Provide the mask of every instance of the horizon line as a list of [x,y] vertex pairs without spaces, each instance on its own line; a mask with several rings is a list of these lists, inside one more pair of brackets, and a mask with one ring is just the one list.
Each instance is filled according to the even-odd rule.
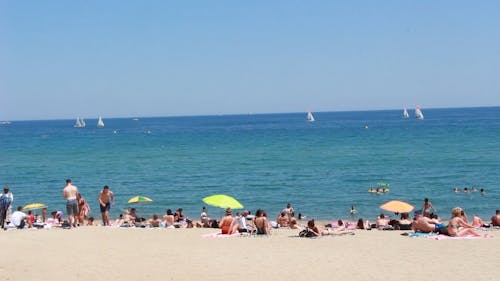
[[[290,112],[263,112],[255,113],[251,112],[243,113],[236,113],[202,114],[179,114],[167,115],[159,116],[161,115],[143,116],[137,115],[123,116],[105,117],[102,119],[114,119],[143,118],[167,118],[190,117],[204,117],[227,116],[261,115],[269,115],[290,114],[307,113],[308,109],[303,112],[302,111]],[[344,112],[363,112],[386,111],[391,111],[407,109],[411,109],[413,107],[403,107],[400,109],[389,109],[349,110],[328,110],[318,111],[310,110],[314,113],[321,113]],[[73,118],[64,118],[42,119],[20,119],[0,120],[2,122],[18,122],[41,121],[55,121],[72,120],[76,118],[81,118],[83,117],[77,116]],[[425,110],[452,109],[482,108],[491,108],[500,107],[500,105],[490,105],[488,106],[481,106],[459,107],[432,107],[422,108]],[[97,115],[99,116],[94,118],[90,118],[84,117],[84,118],[90,120],[97,120],[104,115]],[[422,107],[418,105],[417,105],[414,107]]]

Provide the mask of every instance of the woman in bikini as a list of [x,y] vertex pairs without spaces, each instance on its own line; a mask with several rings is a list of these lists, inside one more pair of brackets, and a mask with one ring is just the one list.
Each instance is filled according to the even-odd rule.
[[84,219],[86,219],[88,214],[90,211],[90,207],[87,203],[85,199],[82,197],[80,193],[77,193],[76,198],[77,196],[78,209],[77,224],[84,226]]
[[450,236],[456,237],[473,236],[482,236],[473,230],[473,226],[465,222],[462,218],[462,209],[458,207],[452,209],[452,216],[449,222],[447,228],[449,237]]
[[232,227],[234,219],[232,215],[232,211],[231,208],[227,208],[226,211],[225,215],[221,220],[219,223],[219,226],[221,229],[222,234],[232,234]]

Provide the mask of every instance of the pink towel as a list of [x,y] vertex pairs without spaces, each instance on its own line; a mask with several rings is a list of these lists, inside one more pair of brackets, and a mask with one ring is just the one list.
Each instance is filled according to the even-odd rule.
[[239,234],[240,233],[232,234],[223,234],[219,232],[217,232],[215,233],[203,234],[202,237],[207,238],[227,238],[232,237],[236,235],[237,237]]
[[481,236],[469,236],[457,237],[453,237],[441,234],[439,235],[434,236],[430,236],[428,237],[433,239],[440,240],[447,240],[451,239],[455,240],[462,239],[469,239],[486,238],[490,238],[494,237],[490,234],[485,234]]

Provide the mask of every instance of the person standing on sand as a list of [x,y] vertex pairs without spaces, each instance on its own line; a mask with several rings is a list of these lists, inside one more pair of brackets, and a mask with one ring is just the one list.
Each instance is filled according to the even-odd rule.
[[289,218],[291,216],[294,215],[294,209],[291,204],[292,203],[288,203],[285,209],[282,210],[283,213],[284,211]]
[[99,192],[98,200],[100,204],[100,208],[102,216],[103,224],[104,226],[108,226],[110,225],[109,220],[109,212],[111,207],[114,203],[114,195],[107,185],[103,186],[103,190]]
[[434,214],[435,212],[436,214],[436,210],[432,204],[427,197],[426,199],[425,197],[423,205],[421,210],[423,215],[427,217],[430,217],[431,213],[431,208]]
[[90,208],[88,204],[84,198],[82,197],[80,193],[77,193],[78,210],[77,223],[78,224],[84,225],[84,221],[87,217],[88,213],[90,212]]
[[78,214],[78,207],[77,196],[78,190],[77,186],[73,185],[71,179],[67,179],[66,181],[66,185],[63,189],[63,196],[65,200],[66,198],[66,208],[70,225],[74,227],[76,226],[75,222],[75,218]]
[[11,192],[9,192],[9,187],[5,186],[3,190],[3,192],[0,196],[0,228],[4,228],[5,221],[8,216],[8,210],[12,208],[11,207],[13,201],[13,197]]

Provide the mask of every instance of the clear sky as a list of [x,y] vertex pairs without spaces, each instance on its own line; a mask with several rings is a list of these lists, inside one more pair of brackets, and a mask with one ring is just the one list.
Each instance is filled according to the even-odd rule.
[[233,1],[30,1],[0,0],[0,120],[39,119],[114,117],[260,113],[354,110],[413,108],[416,104],[426,107],[500,106],[500,1],[437,1],[433,0],[355,1]]

